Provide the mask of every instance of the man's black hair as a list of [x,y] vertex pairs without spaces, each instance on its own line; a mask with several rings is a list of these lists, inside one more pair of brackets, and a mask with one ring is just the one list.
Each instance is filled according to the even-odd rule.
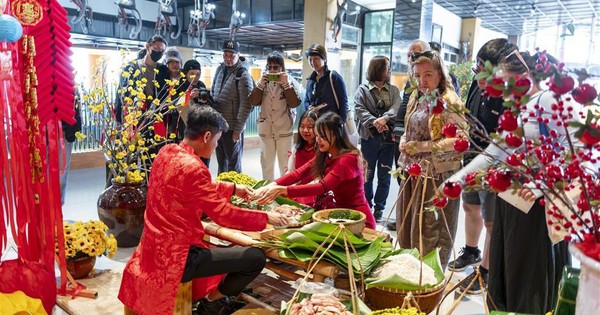
[[272,63],[274,63],[280,65],[282,71],[285,71],[285,66],[283,56],[278,52],[276,52],[274,51],[267,56],[267,64]]
[[187,139],[195,140],[202,136],[206,131],[210,131],[213,135],[220,131],[225,132],[229,129],[227,122],[219,112],[209,106],[189,106],[187,124],[184,135]]
[[152,45],[156,42],[162,42],[166,45],[164,46],[168,46],[168,42],[167,41],[163,36],[159,35],[154,35],[147,40],[147,44]]
[[494,65],[498,65],[500,61],[514,51],[518,50],[518,46],[511,42],[507,39],[503,38],[497,38],[489,41],[485,43],[477,53],[477,58],[486,61],[490,61]]

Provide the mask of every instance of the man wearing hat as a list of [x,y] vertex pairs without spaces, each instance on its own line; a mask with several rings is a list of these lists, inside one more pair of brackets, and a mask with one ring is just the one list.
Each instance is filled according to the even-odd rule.
[[[123,92],[117,93],[115,101],[115,115],[117,122],[121,123],[124,117],[123,106],[123,100],[131,95],[127,90],[129,80],[135,82],[143,78],[147,79],[148,84],[144,87],[144,93],[146,97],[156,97],[156,89],[152,82],[157,79],[157,75],[154,70],[160,67],[159,61],[162,57],[168,45],[167,41],[161,35],[154,35],[147,40],[144,49],[138,52],[138,59],[128,62],[124,67],[120,76],[119,88]],[[136,70],[140,70],[139,74],[136,77]],[[129,76],[121,75],[124,73],[129,73]],[[146,69],[146,71],[141,71],[142,69]]]
[[251,110],[251,106],[248,100],[248,96],[254,87],[254,82],[244,63],[246,58],[239,56],[239,44],[232,40],[226,40],[222,46],[223,56],[223,62],[216,71],[211,90],[213,96],[218,110],[227,121],[229,128],[220,138],[216,152],[218,163],[218,173],[230,171],[241,172],[241,164],[243,152],[243,132],[245,128],[245,124]]

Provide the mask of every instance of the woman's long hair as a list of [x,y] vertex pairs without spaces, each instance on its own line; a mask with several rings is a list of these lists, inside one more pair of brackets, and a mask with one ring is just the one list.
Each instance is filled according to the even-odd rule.
[[[308,143],[301,135],[300,125],[301,125],[303,119],[308,119],[312,120],[313,124],[314,125],[315,125],[317,120],[318,120],[318,115],[317,111],[311,110],[306,110],[300,117],[297,130],[298,132],[298,136],[297,141],[295,147],[296,151],[302,150],[304,147],[308,145]],[[314,144],[314,147],[316,147],[316,140]],[[313,133],[315,133],[314,130]]]
[[[344,123],[340,116],[336,113],[332,112],[327,112],[317,119],[315,127],[316,134],[330,143],[330,147],[334,147],[340,150],[340,154],[351,153],[356,154],[362,157],[361,153],[351,142],[345,128]],[[327,159],[329,156],[329,152],[325,152],[317,151],[315,154],[315,160],[312,166],[311,171],[314,178],[323,178],[327,167]],[[328,130],[333,139],[329,139]]]

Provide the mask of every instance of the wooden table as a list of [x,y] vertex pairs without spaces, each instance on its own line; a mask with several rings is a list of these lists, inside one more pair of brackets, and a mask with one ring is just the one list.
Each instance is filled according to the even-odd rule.
[[[203,222],[204,228],[207,235],[215,237],[219,239],[224,240],[236,245],[245,246],[252,246],[256,244],[260,241],[260,237],[264,237],[265,233],[249,233],[220,226],[212,222]],[[340,272],[340,268],[332,263],[325,261],[320,261],[313,270],[312,281],[318,282],[322,282],[327,278],[335,279]],[[267,257],[298,267],[305,271],[309,268],[309,262],[303,262],[293,259],[284,258],[278,255],[278,249],[267,249],[265,252]],[[280,276],[287,279],[295,281],[303,276],[271,262],[267,262],[266,267]],[[383,236],[385,240],[390,240],[389,234],[385,233],[381,233],[375,230],[366,228],[363,232],[363,237],[370,240],[374,239],[378,236]],[[282,233],[275,233],[276,236]],[[276,230],[279,231],[286,231],[284,230]]]

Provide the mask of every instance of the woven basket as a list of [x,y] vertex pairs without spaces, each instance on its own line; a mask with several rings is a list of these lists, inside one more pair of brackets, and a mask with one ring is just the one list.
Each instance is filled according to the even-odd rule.
[[389,308],[394,308],[403,305],[405,296],[410,293],[412,294],[421,311],[426,314],[430,313],[436,308],[443,296],[445,286],[446,282],[444,281],[435,287],[429,289],[418,291],[411,291],[382,287],[372,287],[366,290],[366,300],[369,305],[373,307],[373,310],[377,310]]
[[[360,235],[365,227],[366,215],[359,211],[350,209],[340,208],[336,208],[332,209],[327,209],[318,211],[313,214],[313,221],[317,222],[321,222],[335,224],[343,224],[345,228],[351,232],[356,235]],[[337,211],[339,210],[344,210],[354,212],[360,214],[360,219],[356,221],[350,222],[343,222],[339,223],[331,222],[327,219],[332,211]]]

